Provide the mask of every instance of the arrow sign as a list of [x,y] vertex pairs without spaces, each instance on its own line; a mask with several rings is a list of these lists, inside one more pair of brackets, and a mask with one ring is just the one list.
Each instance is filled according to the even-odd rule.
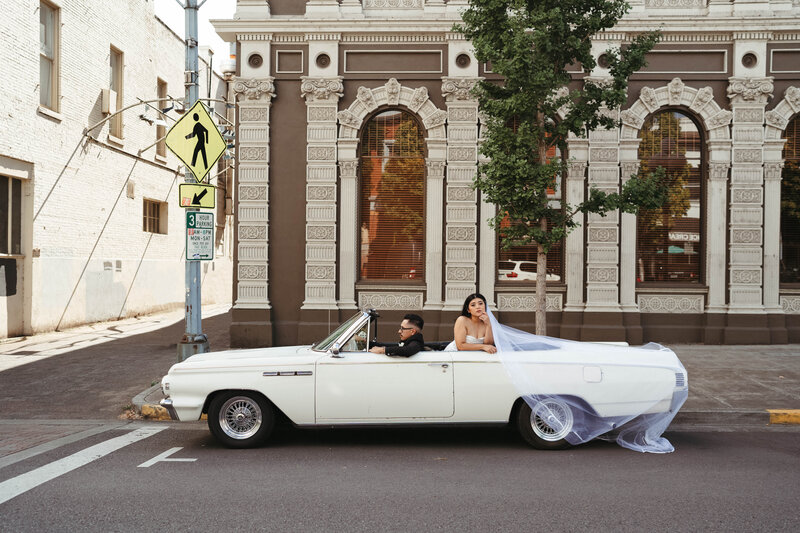
[[215,186],[204,184],[181,183],[179,186],[180,206],[186,208],[204,208],[211,209],[215,207]]

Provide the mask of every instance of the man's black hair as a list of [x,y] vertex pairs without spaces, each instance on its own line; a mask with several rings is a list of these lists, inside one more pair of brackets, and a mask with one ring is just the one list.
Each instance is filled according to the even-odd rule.
[[422,331],[424,324],[423,318],[416,314],[411,313],[405,315],[402,319],[406,320],[420,331]]

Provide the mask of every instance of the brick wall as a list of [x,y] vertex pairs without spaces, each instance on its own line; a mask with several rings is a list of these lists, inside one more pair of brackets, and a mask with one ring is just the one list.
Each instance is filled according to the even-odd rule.
[[[167,82],[170,96],[183,97],[184,42],[153,15],[153,2],[145,0],[115,3],[113,7],[91,0],[54,2],[60,9],[60,95],[58,113],[39,112],[39,1],[8,0],[11,4],[0,19],[0,62],[11,67],[0,88],[0,157],[28,162],[33,168],[32,177],[24,182],[23,245],[27,333],[180,306],[184,303],[184,210],[178,206],[178,186],[184,175],[175,173],[179,161],[169,152],[166,160],[156,158],[155,146],[138,155],[138,151],[156,141],[156,127],[138,118],[145,108],[139,105],[123,114],[123,145],[109,142],[107,123],[84,136],[84,129],[102,120],[100,91],[109,84],[109,51],[112,46],[124,53],[124,105],[157,97],[157,77]],[[217,249],[224,253],[203,269],[203,303],[230,301],[231,255],[227,243]],[[168,228],[166,236],[142,231],[143,198],[168,202]],[[224,91],[224,83],[215,76],[212,92]],[[201,96],[205,96],[206,82],[201,78]],[[153,108],[147,114],[155,119]]]

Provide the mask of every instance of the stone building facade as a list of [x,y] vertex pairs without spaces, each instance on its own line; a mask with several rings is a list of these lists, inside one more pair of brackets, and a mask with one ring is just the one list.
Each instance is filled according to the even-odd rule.
[[[184,306],[184,273],[185,221],[178,200],[178,185],[184,178],[177,159],[157,139],[177,117],[174,110],[161,116],[158,106],[138,105],[92,130],[86,130],[110,115],[103,112],[103,103],[120,108],[164,95],[184,97],[184,41],[153,14],[153,2],[141,0],[120,3],[112,9],[93,1],[35,0],[4,0],[0,22],[0,62],[6,66],[0,98],[0,338],[39,332]],[[224,209],[217,213],[217,259],[204,265],[203,296],[205,302],[229,302],[232,265],[232,233],[225,214]],[[220,75],[210,73],[207,59],[201,70],[201,97],[210,85],[212,98],[225,98],[227,85]],[[112,101],[102,95],[110,89],[116,94]],[[225,104],[217,108],[225,115]]]
[[[466,294],[481,292],[506,323],[530,330],[533,320],[533,284],[527,251],[502,251],[486,220],[496,212],[471,186],[479,159],[481,115],[469,89],[480,79],[497,77],[474,58],[470,44],[452,29],[466,0],[238,0],[235,19],[214,22],[219,35],[236,44],[240,63],[235,88],[239,104],[236,235],[231,339],[243,346],[313,342],[358,307],[375,307],[388,319],[380,336],[392,336],[392,326],[404,312],[416,311],[426,318],[426,339],[448,339]],[[779,343],[800,340],[800,279],[795,280],[798,224],[782,204],[789,193],[786,167],[795,168],[800,92],[800,4],[795,0],[632,0],[632,9],[614,30],[595,37],[596,56],[611,46],[623,46],[639,32],[660,27],[664,37],[648,57],[649,65],[631,78],[626,106],[608,112],[620,120],[620,127],[569,139],[569,173],[553,192],[554,201],[580,202],[590,186],[613,192],[640,170],[667,162],[674,170],[672,212],[639,216],[615,213],[605,217],[590,215],[563,243],[548,279],[548,330],[551,335],[584,340],[671,341],[718,343]],[[377,260],[371,248],[380,232],[373,223],[386,215],[389,182],[422,198],[422,205],[404,219],[378,223],[410,236],[397,246],[397,263],[422,261],[398,275],[373,276],[368,266]],[[602,80],[609,73],[600,66],[592,73],[573,72],[575,87],[587,76]],[[376,164],[382,164],[384,180],[376,190],[366,191]],[[411,130],[418,131],[416,148],[401,154]]]

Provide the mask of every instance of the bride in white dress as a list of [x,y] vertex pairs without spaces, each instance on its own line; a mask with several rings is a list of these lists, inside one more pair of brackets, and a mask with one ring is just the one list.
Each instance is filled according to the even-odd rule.
[[486,312],[486,301],[483,295],[475,293],[466,298],[461,315],[456,320],[454,327],[454,340],[446,347],[444,351],[484,351],[491,354],[496,353],[489,316]]

